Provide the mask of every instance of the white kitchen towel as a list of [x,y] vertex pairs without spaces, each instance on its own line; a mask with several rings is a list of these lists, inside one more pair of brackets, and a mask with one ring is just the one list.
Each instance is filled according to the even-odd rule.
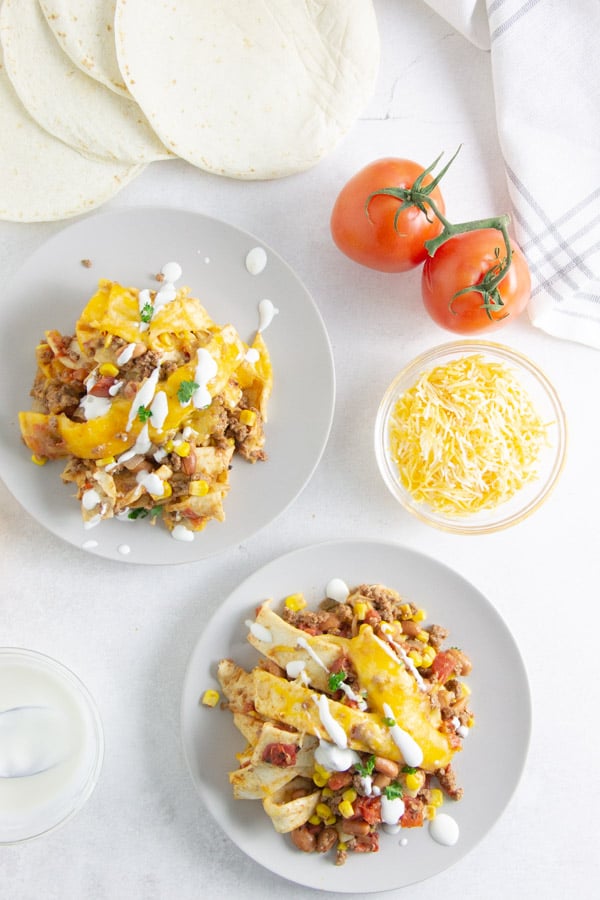
[[[515,235],[527,257],[532,276],[532,293],[529,309],[531,321],[549,334],[600,348],[600,0],[430,0],[426,2],[480,48],[489,46],[494,86],[499,139],[505,163]],[[486,40],[484,16],[487,12],[488,41]]]

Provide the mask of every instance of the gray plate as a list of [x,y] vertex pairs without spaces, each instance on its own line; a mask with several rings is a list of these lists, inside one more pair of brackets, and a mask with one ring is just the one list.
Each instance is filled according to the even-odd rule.
[[[65,229],[38,249],[26,262],[3,294],[0,310],[0,476],[23,507],[53,533],[80,548],[90,539],[98,543],[88,552],[132,563],[164,564],[193,562],[232,548],[268,524],[294,500],[310,479],[325,448],[333,416],[335,385],[332,351],[319,309],[297,276],[275,252],[255,237],[225,223],[194,213],[171,209],[144,208],[93,215]],[[30,408],[29,392],[35,371],[34,349],[46,330],[55,329],[72,335],[77,318],[102,277],[138,287],[155,288],[154,274],[170,260],[178,261],[184,270],[180,284],[187,284],[219,324],[231,322],[245,341],[251,341],[258,325],[258,302],[268,297],[280,311],[265,334],[273,365],[274,386],[266,429],[268,462],[252,465],[234,456],[230,492],[225,503],[226,522],[212,522],[188,544],[173,540],[162,525],[151,526],[147,521],[124,522],[108,521],[87,532],[83,528],[78,503],[72,496],[73,486],[61,483],[62,461],[35,466],[21,440],[17,412]],[[267,265],[260,275],[250,275],[245,264],[247,252],[258,245],[267,252]],[[81,266],[81,259],[91,259],[92,268]],[[125,544],[130,551],[125,557],[119,549]],[[310,359],[310,379],[304,376]]]
[[[182,742],[189,769],[202,800],[229,837],[248,855],[274,873],[303,885],[324,890],[361,894],[399,888],[434,876],[466,855],[484,837],[502,813],[517,786],[525,764],[531,729],[531,702],[526,672],[518,649],[504,621],[486,598],[458,574],[431,558],[398,545],[363,541],[348,541],[308,546],[272,561],[241,584],[220,607],[203,632],[191,656],[185,678],[181,706]],[[283,597],[301,590],[312,607],[323,598],[326,584],[333,577],[342,578],[350,587],[377,581],[397,590],[406,599],[427,610],[427,624],[436,623],[449,629],[448,646],[459,646],[473,659],[473,671],[468,680],[475,723],[453,765],[465,795],[457,804],[446,799],[442,811],[451,814],[461,828],[458,842],[452,846],[437,845],[424,828],[406,829],[396,835],[382,834],[378,854],[353,854],[342,868],[334,865],[335,854],[305,854],[295,849],[289,837],[276,834],[259,801],[233,799],[226,772],[237,768],[236,753],[244,750],[244,741],[227,711],[198,704],[204,689],[217,687],[215,666],[220,658],[230,658],[249,669],[255,665],[260,655],[247,643],[245,620],[254,618],[255,606],[266,598],[273,598],[276,612]]]

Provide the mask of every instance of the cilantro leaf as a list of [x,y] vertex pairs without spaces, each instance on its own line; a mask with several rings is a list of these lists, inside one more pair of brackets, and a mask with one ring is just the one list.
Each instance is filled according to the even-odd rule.
[[190,401],[194,393],[200,386],[193,380],[183,380],[180,384],[177,393],[178,401],[183,405]]
[[131,509],[128,513],[128,518],[134,520],[141,518],[145,518],[148,514],[148,510],[142,507],[138,508]]
[[139,420],[144,423],[148,421],[152,414],[151,410],[145,406],[141,406],[138,408],[137,415]]
[[415,774],[417,770],[415,767],[411,767],[411,766],[406,765],[402,767],[402,772],[406,774]]
[[148,324],[152,319],[154,311],[154,308],[151,303],[146,302],[140,311],[140,318],[143,322]]
[[389,727],[392,727],[396,725],[396,721],[393,718],[389,717],[384,717],[383,720],[384,724]]
[[328,680],[328,685],[329,689],[333,692],[337,691],[346,678],[346,674],[343,670],[338,672],[330,674]]
[[156,505],[149,511],[149,515],[152,517],[156,517],[162,513],[162,506],[160,505]]
[[362,777],[366,777],[370,776],[373,772],[375,763],[375,755],[371,755],[364,764],[360,763],[355,763],[354,767],[358,773]]
[[400,798],[403,796],[403,788],[401,784],[396,781],[392,781],[391,783],[383,788],[383,792],[386,798],[389,800]]

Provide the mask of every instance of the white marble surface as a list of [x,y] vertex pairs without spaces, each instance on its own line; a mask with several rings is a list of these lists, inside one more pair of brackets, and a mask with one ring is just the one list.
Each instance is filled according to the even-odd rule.
[[[437,533],[400,512],[378,476],[372,450],[372,428],[378,399],[399,367],[420,351],[452,337],[429,321],[420,305],[417,273],[393,277],[359,268],[339,254],[329,238],[328,215],[339,188],[356,169],[382,155],[404,155],[427,164],[441,151],[464,147],[444,186],[447,206],[456,220],[505,211],[508,201],[496,136],[489,60],[419,0],[376,0],[383,42],[383,60],[375,96],[359,122],[336,151],[310,172],[278,182],[246,183],[218,179],[176,161],[152,166],[109,205],[113,208],[165,204],[214,215],[255,233],[287,259],[305,282],[323,313],[334,349],[338,383],[336,414],[329,444],[317,472],[303,494],[278,520],[228,555],[174,569],[104,562],[58,540],[29,517],[0,482],[1,644],[30,647],[57,657],[76,671],[95,695],[104,722],[107,754],[99,785],[86,807],[62,829],[31,844],[0,848],[0,895],[7,900],[187,900],[193,898],[303,898],[312,893],[264,871],[233,846],[196,797],[181,754],[178,729],[179,700],[186,661],[205,623],[232,589],[251,572],[274,557],[304,544],[336,538],[394,539],[449,564],[483,591],[502,613],[523,652],[530,677],[534,708],[533,737],[524,777],[504,816],[468,857],[433,880],[386,896],[466,898],[593,897],[597,878],[599,784],[594,725],[599,702],[596,651],[600,615],[597,593],[600,580],[597,393],[599,352],[552,338],[534,329],[524,317],[497,336],[539,362],[559,389],[570,424],[569,464],[551,500],[529,520],[504,533],[474,538]],[[20,225],[0,223],[0,262],[4,280],[16,271],[29,253],[64,224]]]

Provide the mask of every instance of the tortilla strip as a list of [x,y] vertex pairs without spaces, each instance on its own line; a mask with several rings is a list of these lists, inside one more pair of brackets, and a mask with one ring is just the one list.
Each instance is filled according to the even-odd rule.
[[[315,700],[317,694],[296,682],[291,682],[260,670],[254,670],[254,706],[260,715],[290,725],[300,731],[328,740],[328,735],[321,721],[317,704]],[[331,716],[344,730],[348,739],[348,746],[355,750],[370,753],[403,763],[402,754],[392,739],[389,729],[378,714],[364,712],[330,699],[328,703]],[[444,735],[432,728],[429,733],[427,742],[419,742],[423,753],[422,769],[431,772],[448,764],[452,757],[452,752]]]

